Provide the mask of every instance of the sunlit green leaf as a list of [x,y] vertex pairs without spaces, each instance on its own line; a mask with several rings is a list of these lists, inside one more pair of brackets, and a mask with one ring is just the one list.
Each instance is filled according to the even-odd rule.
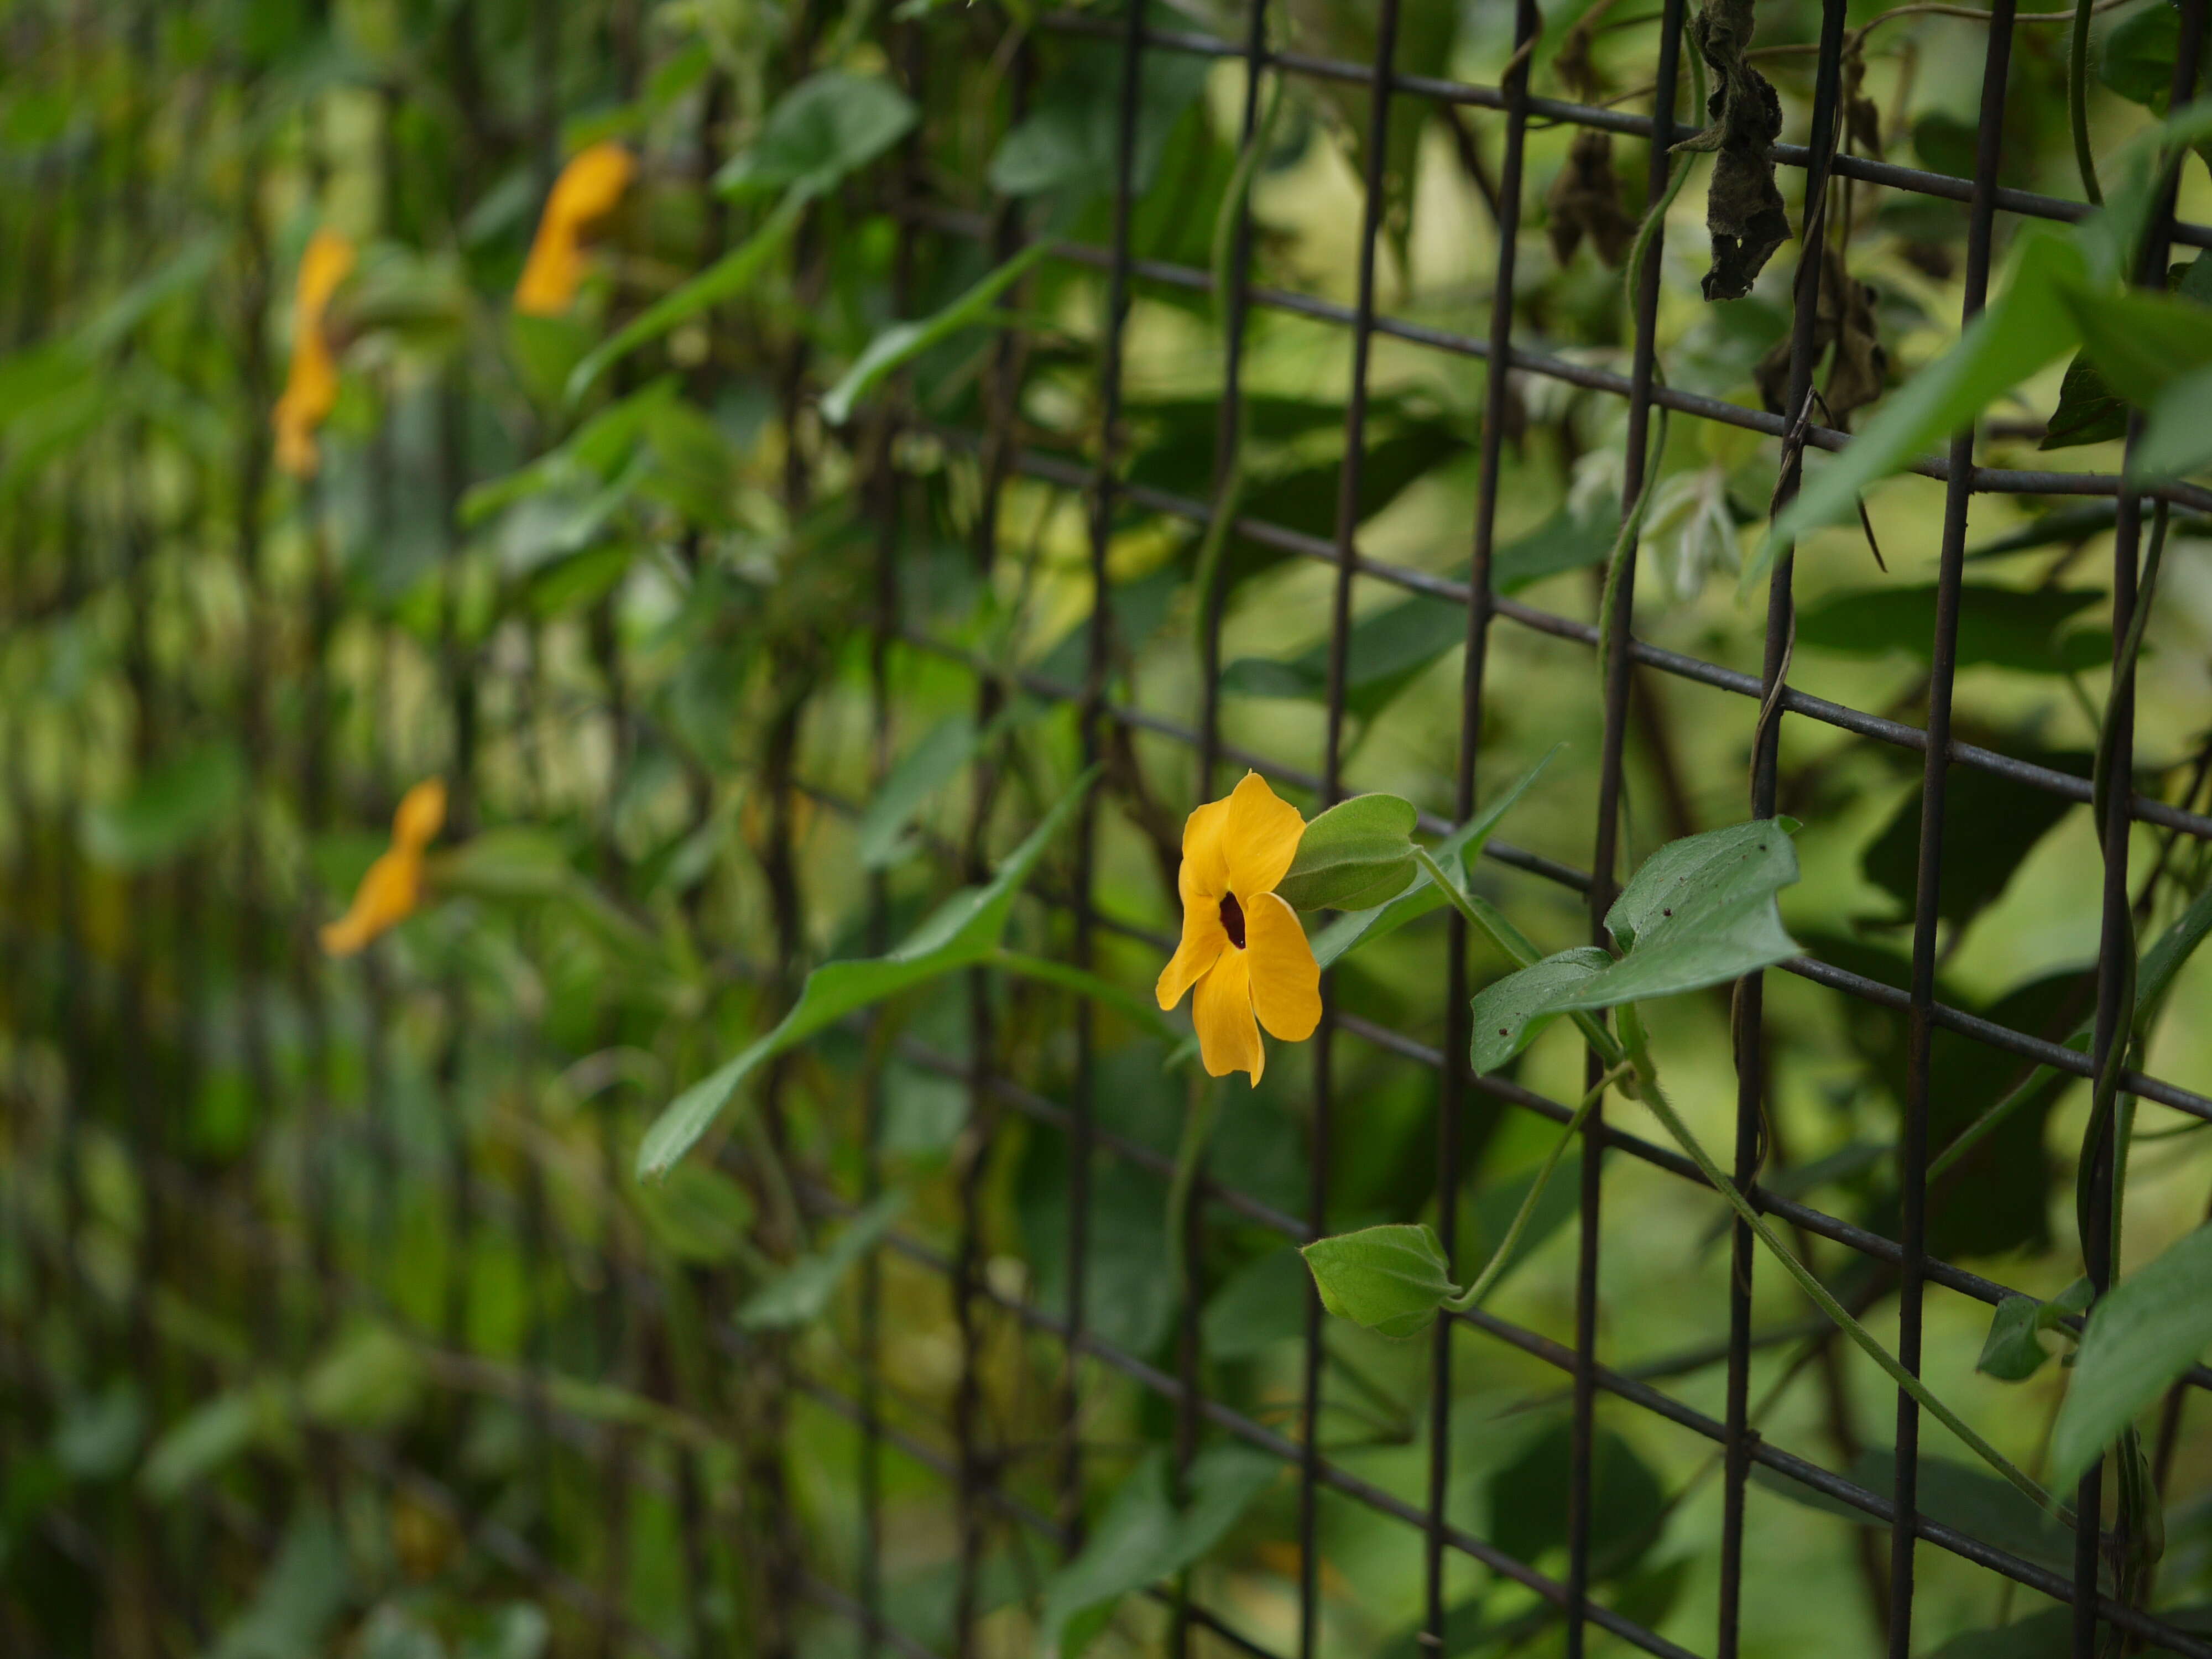
[[1278,884],[1276,892],[1296,909],[1360,909],[1386,902],[1408,886],[1416,872],[1410,842],[1419,816],[1412,804],[1391,794],[1370,793],[1350,798],[1316,817],[1306,827],[1290,870]]
[[[1410,888],[1384,904],[1342,915],[1311,941],[1318,963],[1326,969],[1358,945],[1382,939],[1412,921],[1443,906],[1448,902],[1425,872],[1417,872]],[[1460,877],[1480,855],[1492,832],[1555,756],[1562,745],[1554,745],[1530,769],[1492,799],[1478,815],[1432,849],[1432,856],[1447,872]]]
[[990,322],[1000,297],[1051,251],[1049,244],[1037,241],[1007,260],[941,310],[927,318],[895,325],[874,337],[838,383],[823,397],[821,407],[824,420],[842,427],[849,420],[854,404],[890,373],[961,331]]

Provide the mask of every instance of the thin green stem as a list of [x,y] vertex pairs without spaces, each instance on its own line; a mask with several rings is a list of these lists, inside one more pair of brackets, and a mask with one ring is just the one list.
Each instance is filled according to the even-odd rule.
[[1540,1168],[1508,1229],[1481,1273],[1466,1291],[1445,1301],[1444,1307],[1461,1313],[1476,1307],[1503,1275],[1532,1218],[1540,1199],[1569,1145],[1572,1143],[1607,1090],[1629,1073],[1626,1066],[1617,1066],[1606,1072],[1581,1100]]
[[1195,1200],[1199,1172],[1212,1139],[1219,1109],[1223,1088],[1214,1079],[1194,1078],[1170,1184],[1168,1201],[1168,1239],[1172,1279],[1180,1295],[1188,1298],[1194,1291],[1186,1253],[1192,1206]]
[[[1415,842],[1412,848],[1414,860],[1448,900],[1471,925],[1492,940],[1520,969],[1533,966],[1541,957],[1534,945],[1489,902],[1449,878],[1429,850]],[[1619,1067],[1625,1057],[1619,1043],[1601,1023],[1587,1012],[1575,1011],[1571,1016],[1607,1069]]]
[[2087,69],[2089,44],[2089,23],[2095,0],[2075,0],[2067,75],[2068,111],[2075,161],[2087,202],[2100,206],[2104,199],[2098,179],[2087,130]]
[[1620,1011],[1621,1034],[1635,1073],[1639,1096],[1712,1187],[1720,1194],[1825,1316],[1831,1319],[1910,1396],[2039,1507],[2071,1526],[2073,1512],[1992,1446],[1946,1405],[1869,1333],[1790,1251],[1698,1142],[1668,1101],[1661,1086],[1636,1005],[1628,1003]]

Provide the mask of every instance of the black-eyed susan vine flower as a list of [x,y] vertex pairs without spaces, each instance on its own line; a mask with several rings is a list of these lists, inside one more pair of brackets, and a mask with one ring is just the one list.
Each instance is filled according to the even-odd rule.
[[332,230],[319,229],[307,245],[296,275],[292,329],[292,353],[286,386],[272,413],[278,465],[295,477],[313,477],[319,466],[315,433],[336,404],[338,387],[337,361],[325,327],[331,300],[356,264],[356,249],[350,240]]
[[1193,1016],[1205,1069],[1215,1078],[1245,1071],[1255,1087],[1266,1064],[1261,1030],[1283,1041],[1303,1041],[1316,1029],[1321,1012],[1318,965],[1297,914],[1275,889],[1292,866],[1306,824],[1296,808],[1279,798],[1256,773],[1248,773],[1228,797],[1196,808],[1186,822],[1179,885],[1183,910],[1182,942],[1158,981],[1157,998],[1163,1011],[1173,1008],[1194,986]]
[[605,142],[587,147],[568,162],[550,191],[514,295],[515,310],[529,316],[556,316],[565,312],[573,302],[584,271],[584,234],[586,228],[617,206],[635,173],[635,163],[629,152],[619,143]]
[[412,914],[421,902],[425,848],[442,828],[447,811],[447,790],[441,780],[433,778],[416,784],[406,793],[395,812],[391,847],[376,859],[363,875],[345,915],[319,930],[322,946],[331,956],[351,956]]

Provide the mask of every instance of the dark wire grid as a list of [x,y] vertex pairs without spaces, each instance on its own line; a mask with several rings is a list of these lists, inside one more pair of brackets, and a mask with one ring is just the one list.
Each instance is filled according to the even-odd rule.
[[[1626,499],[1632,502],[1645,459],[1650,410],[1659,407],[1785,434],[1798,426],[1796,442],[1785,442],[1784,499],[1793,491],[1803,445],[1835,449],[1846,435],[1810,426],[1810,386],[1819,355],[1812,349],[1811,325],[1820,277],[1820,223],[1805,233],[1798,281],[1788,416],[1769,417],[1655,385],[1654,343],[1657,262],[1635,296],[1636,359],[1627,379],[1515,351],[1509,302],[1494,304],[1490,338],[1478,340],[1376,316],[1372,280],[1381,209],[1380,155],[1392,92],[1407,91],[1480,107],[1503,108],[1507,122],[1498,295],[1510,296],[1522,174],[1522,140],[1530,112],[1650,139],[1650,200],[1666,184],[1672,124],[1528,98],[1523,62],[1500,88],[1470,88],[1390,73],[1395,7],[1379,13],[1377,61],[1368,66],[1332,64],[1265,49],[1265,17],[1250,12],[1243,45],[1142,28],[1133,11],[1112,27],[1126,54],[1152,47],[1239,57],[1246,69],[1245,137],[1254,120],[1262,67],[1364,82],[1370,97],[1366,192],[1357,295],[1350,308],[1249,285],[1249,223],[1240,219],[1233,247],[1232,292],[1220,297],[1230,324],[1224,346],[1225,392],[1217,440],[1214,503],[1169,499],[1140,486],[1112,483],[1115,411],[1109,410],[1105,444],[1095,470],[1024,452],[1014,465],[1030,477],[1092,491],[1094,574],[1103,591],[1097,534],[1109,490],[1130,504],[1204,525],[1222,505],[1223,457],[1233,453],[1243,320],[1253,304],[1337,323],[1350,329],[1352,374],[1336,534],[1327,543],[1239,516],[1255,538],[1334,566],[1327,743],[1318,776],[1303,776],[1223,744],[1218,733],[1219,619],[1211,594],[1201,595],[1200,664],[1206,678],[1196,731],[1107,702],[1096,655],[1079,693],[1088,755],[1097,751],[1091,733],[1099,720],[1192,742],[1198,751],[1198,799],[1210,799],[1220,758],[1249,761],[1311,790],[1322,805],[1341,793],[1340,763],[1351,584],[1358,574],[1394,581],[1414,592],[1440,592],[1469,605],[1468,659],[1455,817],[1472,816],[1474,758],[1480,732],[1482,667],[1491,615],[1502,614],[1542,632],[1598,645],[1606,665],[1605,766],[1593,874],[1571,882],[1586,892],[1594,922],[1602,919],[1615,879],[1626,703],[1638,664],[1759,699],[1754,733],[1753,813],[1771,815],[1775,799],[1780,717],[1785,712],[1919,751],[1933,787],[1923,848],[1940,853],[1941,779],[1961,763],[2074,799],[2087,799],[2088,782],[1956,744],[1949,738],[1948,701],[1959,587],[1965,554],[1965,506],[1973,492],[2071,492],[2118,495],[2124,526],[2135,498],[2121,494],[2117,477],[1975,467],[1970,435],[1915,470],[1948,482],[1940,636],[1926,731],[1793,692],[1785,684],[1794,630],[1786,564],[1771,586],[1764,669],[1758,679],[1634,641],[1625,602],[1617,615],[1619,637],[1600,642],[1594,629],[1498,599],[1488,589],[1496,491],[1498,409],[1505,377],[1490,379],[1476,513],[1475,550],[1465,586],[1364,559],[1357,550],[1358,476],[1363,453],[1370,343],[1379,333],[1622,393],[1632,400]],[[1989,1282],[1929,1260],[1924,1252],[1924,1081],[1919,1102],[1920,1127],[1900,1146],[1910,1187],[1905,1238],[1892,1243],[1758,1189],[1763,1084],[1760,985],[1757,978],[1740,988],[1736,1011],[1739,1086],[1736,1176],[1768,1211],[1898,1266],[1911,1306],[1906,1340],[1917,1362],[1919,1290],[1927,1279],[1978,1291]],[[1814,143],[1783,158],[1808,167],[1808,203],[1824,198],[1830,173],[1971,202],[1967,316],[1979,307],[1988,268],[1991,221],[1997,208],[2057,219],[2079,218],[2081,209],[1996,185],[1995,119],[1984,120],[1983,155],[1970,182],[1936,177],[1834,153],[1843,12],[1839,0],[1825,7],[1812,127]],[[1566,1615],[1570,1653],[1583,1651],[1586,1618],[1594,1407],[1599,1391],[1619,1392],[1631,1384],[1605,1373],[1595,1357],[1600,1125],[1594,1118],[1586,1129],[1575,1344],[1561,1352],[1575,1384],[1569,1576],[1553,1589]],[[1749,1229],[1735,1226],[1726,1421],[1715,1425],[1726,1460],[1722,1575],[1717,1651],[1733,1655],[1739,1639],[1745,1488],[1753,1463],[1797,1462],[1766,1445],[1748,1425],[1748,1358],[1752,1351]],[[1901,1470],[1893,1503],[1803,1464],[1811,1483],[1847,1492],[1847,1500],[1891,1523],[1900,1571],[1893,1645],[1909,1647],[1911,1547],[1923,1535],[2084,1608],[2087,1626],[2100,1618],[2148,1632],[2157,1621],[2088,1598],[2065,1598],[2054,1574],[2016,1562],[1917,1514],[1911,1468]],[[2093,1073],[2096,1060],[2045,1040],[1943,1008],[1934,1000],[1932,973],[1902,994],[1810,960],[1784,965],[1805,976],[1908,1012],[1920,1063],[1938,1026],[2077,1076]],[[1310,1656],[1321,1633],[1316,1544],[1319,1492],[1345,1489],[1319,1451],[1322,1346],[1317,1308],[1310,1300],[1300,1437],[1284,1446],[1300,1469],[1300,1615],[1297,1652]],[[1427,1501],[1418,1522],[1425,1533],[1425,1631],[1431,1644],[1442,1640],[1446,1617],[1444,1564],[1455,1543],[1445,1510],[1449,1467],[1450,1331],[1465,1323],[1483,1328],[1486,1315],[1443,1322],[1434,1340]],[[1120,330],[1133,280],[1163,283],[1188,290],[1211,291],[1207,274],[1133,257],[1119,202],[1115,245],[1103,252],[1064,245],[1054,252],[1109,274],[1109,375],[1118,395]],[[1186,1308],[1176,1376],[1071,1328],[1061,1334],[1177,1401],[1177,1468],[1188,1467],[1194,1412],[1221,1423],[1226,1412],[1194,1393],[1200,1379]],[[1327,1229],[1326,1163],[1334,1032],[1346,1029],[1402,1053],[1421,1048],[1346,1018],[1325,994],[1322,1027],[1316,1032],[1314,1151],[1307,1236]],[[1502,1091],[1431,1054],[1439,1067],[1438,1206],[1449,1250],[1458,1181],[1457,1119],[1464,1087]],[[2212,824],[2186,808],[2139,797],[2115,803],[2124,826],[2130,818],[2154,822],[2202,837]],[[1447,1053],[1465,1042],[1459,1005],[1465,1000],[1463,926],[1454,916],[1449,929],[1452,1027]],[[2009,29],[1993,22],[1985,113],[2001,113]],[[2128,1085],[2197,1115],[2212,1109],[2196,1091],[2131,1076]],[[1088,885],[1089,851],[1073,908],[1084,937],[1103,921],[1111,931],[1142,933],[1094,914]],[[1934,888],[1925,878],[1916,913],[1916,950],[1933,941]],[[925,207],[918,216],[933,228],[959,234],[962,216]],[[1063,16],[1047,20],[1048,27],[1103,36],[1109,26]],[[1081,1116],[1085,1140],[1129,1152],[1119,1139]],[[1177,1597],[1174,1616],[1176,1652],[1195,1609]],[[1680,4],[1669,4],[1662,34],[1669,48],[1679,40]],[[1657,1147],[1634,1148],[1649,1159],[1691,1175],[1681,1161]],[[1900,1407],[1900,1455],[1917,1422],[1908,1397]],[[2203,492],[2168,492],[2167,498],[2190,508],[2207,504]],[[1049,1104],[1000,1081],[1042,1116]],[[1226,1190],[1201,1173],[1200,1191],[1218,1200]],[[1018,677],[1030,690],[1065,696],[1066,690]],[[1672,105],[1671,49],[1660,81]],[[907,639],[926,649],[948,650],[908,630]],[[920,427],[960,446],[963,434]],[[1533,19],[1521,18],[1516,41],[1534,32]],[[1034,1327],[1049,1316],[1014,1310]],[[1108,608],[1094,607],[1093,639]],[[1137,72],[1125,59],[1126,95]],[[1567,1109],[1552,1102],[1548,1115],[1565,1117]]]
[[[1970,425],[1951,444],[1929,684],[1929,707],[1917,854],[1905,1112],[1899,1146],[1901,1205],[1898,1357],[1902,1366],[1916,1377],[1921,1375],[1925,1272],[1930,1074],[1938,957],[1938,926],[1948,769],[1946,757],[1951,723],[1975,433]],[[1971,207],[1961,326],[1971,322],[1985,303],[1991,254],[1995,182],[2002,133],[2014,0],[1995,0],[1984,64],[1974,196]],[[1920,1408],[1902,1387],[1896,1394],[1893,1521],[1889,1576],[1891,1659],[1910,1659],[1915,1579],[1913,1524],[1918,1500]]]

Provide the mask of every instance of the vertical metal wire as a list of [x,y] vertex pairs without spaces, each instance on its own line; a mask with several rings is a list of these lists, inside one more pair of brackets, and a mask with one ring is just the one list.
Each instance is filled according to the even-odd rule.
[[[1942,850],[1965,546],[1972,489],[1974,433],[1971,425],[1951,441],[1932,645],[1916,883],[1905,1118],[1899,1144],[1901,1205],[1898,1357],[1917,1377],[1922,1360],[1931,1053],[1939,934]],[[1989,21],[1976,165],[1968,234],[1961,325],[1971,322],[1986,301],[2015,0],[1995,0]],[[1910,1659],[1918,1492],[1919,1407],[1909,1393],[1897,1391],[1888,1646],[1892,1659]]]
[[[1515,55],[1504,80],[1507,134],[1494,220],[1497,236],[1470,573],[1470,589],[1455,779],[1455,817],[1462,823],[1474,816],[1477,766],[1484,714],[1484,685],[1493,597],[1492,574],[1504,433],[1510,405],[1513,299],[1528,119],[1528,53],[1542,24],[1534,0],[1520,0],[1516,8]],[[1466,1105],[1465,1066],[1471,1039],[1468,925],[1455,908],[1448,914],[1445,1063],[1439,1085],[1437,1127],[1437,1232],[1446,1259],[1455,1260],[1462,1166],[1462,1119]],[[1425,1635],[1432,1648],[1442,1649],[1448,1618],[1445,1583],[1451,1456],[1451,1370],[1453,1321],[1439,1320],[1432,1334],[1425,1554]]]
[[[1239,493],[1233,482],[1242,476],[1243,363],[1254,242],[1250,199],[1261,159],[1255,157],[1232,228],[1226,290],[1213,295],[1224,330],[1222,388],[1217,416],[1212,497],[1215,514],[1236,512]],[[1194,1456],[1202,1421],[1202,1303],[1206,1205],[1200,1198],[1188,1206],[1181,1246],[1186,1282],[1179,1288],[1178,1382],[1175,1469],[1178,1492]],[[1213,798],[1219,747],[1219,673],[1223,612],[1229,580],[1231,532],[1224,531],[1223,551],[1199,595],[1200,704],[1194,768],[1194,802]],[[1237,135],[1240,155],[1258,140],[1263,74],[1268,63],[1267,0],[1249,0],[1243,56],[1247,76]],[[1178,1655],[1188,1650],[1190,1610],[1187,1592],[1177,1598],[1171,1631],[1171,1649]],[[1195,1177],[1202,1187],[1207,1164],[1202,1152]],[[1224,1086],[1207,1079],[1194,1085],[1200,1089]]]
[[[1146,0],[1127,0],[1120,60],[1108,291],[1100,325],[1099,435],[1088,530],[1088,560],[1094,599],[1086,631],[1086,668],[1079,720],[1083,763],[1089,767],[1104,754],[1104,701],[1113,642],[1109,557],[1116,495],[1124,381],[1124,337],[1130,305],[1135,151],[1141,87]],[[1087,1319],[1091,1182],[1094,1142],[1095,1027],[1086,998],[1077,1006],[1077,1056],[1069,1133],[1069,1227],[1060,1516],[1071,1547],[1081,1535],[1083,1474],[1079,1358]],[[1074,961],[1086,970],[1094,964],[1095,921],[1092,896],[1097,862],[1097,813],[1094,792],[1081,807],[1076,828]]]
[[[1327,722],[1319,805],[1323,811],[1340,799],[1352,583],[1356,563],[1370,361],[1375,320],[1376,266],[1386,201],[1389,126],[1400,11],[1399,0],[1382,0],[1377,10],[1364,159],[1364,195],[1352,340],[1352,361],[1334,533],[1334,571],[1328,653]],[[1317,1546],[1321,1413],[1325,1355],[1322,1309],[1311,1285],[1306,1286],[1300,1494],[1300,1659],[1311,1659],[1320,1642],[1319,1559]],[[1328,1230],[1328,1169],[1333,1141],[1333,1053],[1335,1018],[1333,975],[1324,971],[1321,980],[1322,1013],[1314,1036],[1312,1118],[1307,1220],[1316,1236]]]
[[[1814,340],[1826,240],[1825,205],[1838,129],[1844,0],[1824,0],[1801,225],[1802,247],[1793,289],[1794,312],[1785,410],[1793,422],[1808,422],[1814,374],[1819,358]],[[1723,1511],[1717,1650],[1721,1659],[1734,1659],[1740,1641],[1745,1503],[1753,1436],[1748,1420],[1754,1243],[1749,1228],[1738,1220],[1732,1227],[1728,1356],[1724,1397]],[[1777,810],[1781,691],[1789,671],[1796,630],[1791,556],[1778,558],[1770,579],[1759,721],[1753,738],[1751,806],[1753,817],[1771,817]],[[1766,1080],[1763,1026],[1763,974],[1737,981],[1733,1008],[1737,1093],[1732,1177],[1742,1191],[1753,1190],[1760,1161]],[[1802,447],[1786,435],[1774,502],[1777,513],[1799,491]]]
[[[2137,609],[2142,497],[2124,489],[2118,500],[2112,570],[2112,672],[2100,751],[2106,769],[2098,834],[2103,863],[2097,1001],[2091,1049],[2096,1077],[2130,1038],[2136,953],[2129,877],[2136,677],[2124,647]],[[2097,1145],[2083,1149],[2089,1158],[2087,1222],[2081,1241],[2087,1273],[2094,1296],[2102,1296],[2118,1275],[2119,1240],[2114,1236],[2118,1188],[2124,1182],[2118,1111],[2108,1116]],[[2083,1474],[2075,1495],[2075,1540],[2071,1650],[2075,1659],[2095,1659],[2100,1646],[2097,1603],[2102,1561],[2104,1460],[2100,1459]],[[2184,0],[2168,105],[2176,112],[2197,99],[2205,25],[2206,0]],[[2134,278],[2142,287],[2164,288],[2179,170],[2163,175]],[[2131,414],[2128,442],[2130,460],[2141,432],[2142,416]]]
[[[1579,1170],[1576,1328],[1568,1504],[1567,1652],[1578,1656],[1586,1641],[1595,1486],[1596,1353],[1606,1125],[1601,1102],[1585,1120]],[[1638,549],[1632,537],[1620,550],[1614,601],[1601,644],[1604,682],[1600,785],[1589,908],[1592,941],[1606,943],[1605,917],[1617,890],[1626,741],[1634,672],[1627,650],[1633,616]],[[1650,454],[1652,394],[1656,372],[1656,323],[1664,248],[1663,224],[1654,228],[1633,295],[1633,350],[1621,499],[1623,522],[1634,513],[1650,470],[1664,459]],[[1682,0],[1668,0],[1662,11],[1653,106],[1654,126],[1647,170],[1647,211],[1656,211],[1670,179],[1674,108],[1680,64]],[[1586,1059],[1585,1086],[1595,1086],[1603,1068],[1594,1054]]]

